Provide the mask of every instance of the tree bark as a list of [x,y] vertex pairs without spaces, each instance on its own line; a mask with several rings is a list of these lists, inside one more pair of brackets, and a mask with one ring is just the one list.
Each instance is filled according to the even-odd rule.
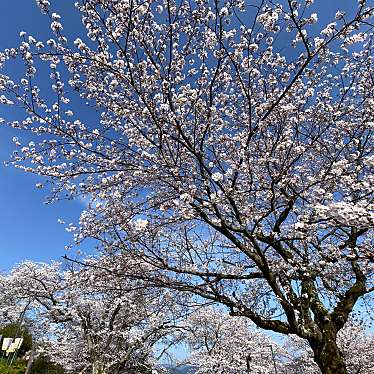
[[34,357],[34,349],[33,346],[30,352],[30,355],[28,360],[27,365],[25,372],[25,374],[29,374],[29,372],[30,372]]
[[105,372],[104,365],[98,361],[94,361],[92,367],[92,374],[106,374]]
[[348,372],[344,361],[343,356],[336,342],[336,334],[330,333],[323,337],[323,340],[317,341],[309,341],[310,345],[313,350],[314,354],[314,359],[323,374],[348,374]]

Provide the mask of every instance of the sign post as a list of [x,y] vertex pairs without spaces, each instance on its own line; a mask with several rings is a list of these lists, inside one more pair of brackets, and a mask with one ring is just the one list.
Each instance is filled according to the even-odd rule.
[[5,374],[9,374],[10,372],[11,367],[17,355],[18,350],[21,346],[23,341],[23,337],[21,338],[17,338],[17,335],[20,333],[22,324],[26,313],[26,311],[30,304],[30,300],[23,310],[18,320],[18,323],[17,330],[14,337],[14,341],[12,344],[11,352],[8,353],[14,353],[11,355],[9,355],[8,360],[8,366],[7,373]]

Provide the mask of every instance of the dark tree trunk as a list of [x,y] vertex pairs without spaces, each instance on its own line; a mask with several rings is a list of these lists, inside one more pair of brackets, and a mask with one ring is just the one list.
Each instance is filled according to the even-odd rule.
[[322,341],[309,341],[310,345],[313,350],[314,354],[314,359],[323,374],[348,374],[348,372],[341,352],[337,345],[336,340],[336,334],[330,333],[325,335]]

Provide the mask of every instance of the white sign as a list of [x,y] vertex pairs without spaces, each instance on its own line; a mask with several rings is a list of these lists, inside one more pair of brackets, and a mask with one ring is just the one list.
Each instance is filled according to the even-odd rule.
[[23,342],[23,338],[16,338],[14,343],[16,347],[16,349],[19,349],[21,346]]
[[2,350],[6,351],[9,348],[13,341],[13,338],[4,338],[3,341],[2,346]]
[[16,351],[16,343],[12,343],[7,350],[8,353],[11,353]]

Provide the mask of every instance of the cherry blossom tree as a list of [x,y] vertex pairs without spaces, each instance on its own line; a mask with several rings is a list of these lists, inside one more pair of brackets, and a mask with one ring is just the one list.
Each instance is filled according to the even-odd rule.
[[86,261],[87,267],[74,271],[70,270],[62,272],[59,262],[51,265],[25,262],[13,270],[8,280],[14,296],[19,299],[26,298],[31,301],[29,308],[30,319],[43,331],[43,336],[39,340],[37,349],[38,353],[48,356],[52,361],[62,366],[70,372],[100,374],[111,373],[151,373],[152,369],[158,366],[154,355],[156,343],[169,333],[171,303],[162,303],[160,293],[151,295],[149,288],[146,295],[140,284],[113,277],[104,270],[100,270],[104,260],[91,260]]
[[12,287],[9,287],[8,278],[4,275],[0,275],[0,325],[3,326],[9,324],[15,323],[19,320],[20,316],[28,303],[20,302],[12,292]]
[[[312,0],[247,1],[241,0],[83,0],[75,2],[86,31],[73,41],[67,36],[61,18],[47,0],[36,0],[40,8],[50,19],[53,38],[41,42],[22,31],[20,46],[3,51],[0,60],[5,70],[0,79],[1,104],[21,106],[27,113],[23,120],[2,120],[15,128],[27,131],[26,144],[16,137],[13,161],[16,166],[45,177],[53,186],[52,198],[85,196],[91,203],[82,214],[78,225],[69,225],[78,243],[88,237],[99,240],[104,251],[132,256],[134,261],[153,268],[143,276],[152,285],[185,291],[226,306],[232,315],[247,317],[261,328],[285,334],[294,334],[307,341],[323,374],[344,374],[348,371],[336,339],[358,302],[373,290],[373,103],[373,8],[366,0],[358,0],[355,12],[349,16],[342,8],[327,25],[320,23]],[[6,67],[13,59],[21,59],[25,66],[25,76],[7,75]],[[98,114],[98,119],[84,118],[83,101]]]
[[191,355],[187,358],[187,362],[195,367],[197,374],[240,374],[255,373],[274,374],[274,364],[280,373],[283,365],[278,356],[286,356],[287,352],[283,349],[268,336],[255,327],[247,318],[241,317],[232,317],[220,310],[212,307],[204,307],[194,312],[185,322],[182,334],[184,339],[190,347]]

